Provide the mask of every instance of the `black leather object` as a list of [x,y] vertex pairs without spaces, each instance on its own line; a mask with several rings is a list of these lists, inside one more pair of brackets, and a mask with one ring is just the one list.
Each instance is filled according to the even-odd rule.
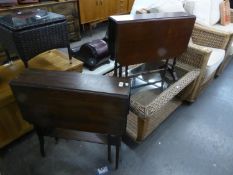
[[101,39],[97,40],[94,40],[94,41],[83,44],[80,48],[79,51],[75,51],[73,48],[73,56],[80,60],[84,62],[84,66],[85,66],[91,70],[93,70],[103,64],[107,62],[109,62],[109,54],[108,47],[107,43],[103,40],[99,40]]

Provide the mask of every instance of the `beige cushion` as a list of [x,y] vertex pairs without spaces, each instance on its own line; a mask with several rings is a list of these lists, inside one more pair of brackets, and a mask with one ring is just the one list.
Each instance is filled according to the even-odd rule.
[[233,23],[231,23],[229,24],[224,26],[220,24],[216,24],[212,26],[214,29],[221,30],[225,32],[233,33]]
[[187,0],[185,3],[185,9],[187,12],[196,16],[196,21],[198,24],[205,25],[210,25],[210,21],[211,5],[211,0]]
[[207,26],[216,24],[220,19],[220,3],[224,0],[186,0],[184,3],[184,7],[187,12],[196,16],[196,22],[199,24],[203,25],[207,25]]
[[153,7],[159,11],[157,12],[185,12],[185,8],[184,10],[183,6],[182,2],[181,2],[177,0],[173,0],[173,2],[171,3],[166,1],[162,4],[155,7]]
[[233,55],[233,43],[232,43],[229,49],[229,53],[227,54],[232,55]]
[[205,80],[209,80],[207,79],[211,77],[209,76],[212,75],[217,69],[222,62],[225,56],[225,50],[221,49],[206,47],[212,50],[211,54],[208,61],[206,70],[205,79]]
[[135,0],[133,6],[131,10],[131,15],[136,14],[136,11],[143,8],[148,9],[152,9],[152,12],[185,12],[184,7],[183,9],[183,4],[182,0],[148,0]]
[[131,13],[129,13],[133,15],[137,13],[136,12],[137,10],[142,8],[146,8],[146,9],[151,7],[154,3],[154,0],[135,0],[131,10]]
[[211,0],[211,4],[210,19],[210,25],[213,25],[217,23],[220,19],[220,3],[224,1],[222,0]]

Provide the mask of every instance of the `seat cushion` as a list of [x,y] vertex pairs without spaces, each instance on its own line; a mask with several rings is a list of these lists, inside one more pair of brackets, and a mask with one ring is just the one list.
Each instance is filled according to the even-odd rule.
[[211,11],[211,0],[186,0],[184,7],[187,12],[196,16],[196,21],[198,24],[205,25],[210,25],[210,21],[211,15],[210,17]]
[[220,19],[220,5],[222,1],[223,3],[223,0],[211,0],[211,4],[210,19],[210,25],[213,25],[217,23]]
[[[156,13],[156,11],[161,12],[185,12],[185,8],[184,10],[183,6],[182,2],[181,2],[177,0],[173,0],[173,2],[172,3],[167,1],[164,1],[164,3],[160,5],[158,5],[154,7],[155,11]],[[150,11],[153,12],[153,10]]]
[[233,55],[233,43],[231,43],[229,50],[228,55]]
[[224,0],[186,0],[184,3],[184,7],[187,12],[196,16],[196,22],[199,24],[203,25],[207,25],[207,26],[216,24],[220,19],[220,3]]
[[225,50],[221,49],[219,49],[207,47],[208,48],[212,50],[210,57],[208,61],[206,71],[205,80],[209,80],[207,79],[210,78],[210,77],[217,69],[222,62],[225,56]]
[[216,24],[212,26],[214,29],[221,30],[225,32],[233,33],[233,23],[231,23],[227,25],[225,25],[225,26],[218,23],[219,24]]
[[152,14],[154,12],[185,12],[184,8],[183,7],[183,1],[181,0],[165,0],[167,1],[161,0],[135,0],[133,6],[131,10],[131,14],[135,14],[137,10],[139,10],[143,8],[150,10],[151,10]]
[[131,10],[131,13],[129,13],[133,15],[136,14],[136,11],[142,8],[149,8],[153,3],[154,5],[154,1],[152,0],[135,0]]

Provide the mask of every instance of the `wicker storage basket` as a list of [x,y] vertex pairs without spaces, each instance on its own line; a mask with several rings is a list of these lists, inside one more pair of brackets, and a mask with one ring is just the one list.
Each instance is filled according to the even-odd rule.
[[[0,18],[0,30],[1,34],[0,36],[0,40],[4,41],[2,44],[3,48],[9,53],[16,53],[20,57],[27,68],[27,62],[32,58],[39,54],[52,49],[66,47],[68,48],[68,51],[70,51],[69,39],[67,29],[67,23],[66,18],[62,15],[57,14],[50,12],[48,12],[41,10],[32,11],[19,13],[7,15]],[[38,13],[39,15],[40,13],[46,15],[39,18],[33,16]],[[32,15],[30,18],[30,14],[34,14]]]

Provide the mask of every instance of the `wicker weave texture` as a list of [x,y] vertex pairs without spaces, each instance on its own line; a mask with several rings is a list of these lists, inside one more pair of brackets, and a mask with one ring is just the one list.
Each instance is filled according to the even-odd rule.
[[231,23],[233,23],[233,9],[230,10],[231,16]]
[[24,61],[27,61],[40,53],[41,53],[48,50],[56,48],[67,47],[69,43],[68,38],[67,28],[67,24],[66,21],[60,23],[56,23],[28,30],[24,30],[16,33],[14,33],[15,43],[16,46],[19,53],[19,54]]
[[208,61],[211,53],[211,50],[205,47],[196,45],[197,44],[190,44],[186,52],[181,55],[178,59],[178,63],[177,66],[181,67],[187,70],[191,70],[190,69],[185,67],[190,66],[192,66],[196,68],[199,68],[200,72],[200,73],[197,79],[182,91],[182,93],[180,93],[181,97],[181,99],[192,102],[197,98],[200,93],[203,82],[205,76],[207,64]]
[[225,32],[221,32],[213,29],[211,28],[206,27],[202,27],[198,25],[195,25],[192,35],[192,39],[194,43],[200,45],[215,48],[226,49],[226,47],[228,43],[230,36],[230,34]]
[[144,118],[138,117],[137,115],[132,112],[129,113],[127,120],[127,134],[136,141],[141,141],[143,140],[151,134],[171,113],[175,111],[175,109],[181,105],[181,101],[176,99],[174,99],[170,101],[165,105],[158,111],[151,116],[152,117]]
[[134,111],[140,116],[144,118],[145,116],[145,118],[153,116],[154,113],[156,113],[173,98],[180,92],[195,79],[197,78],[200,72],[199,70],[194,70],[189,72],[179,80],[172,85],[167,89],[157,96],[149,105],[145,106],[140,103],[138,99],[140,99],[142,94],[138,95],[139,94],[133,95],[132,95],[130,100],[131,108]]
[[[207,48],[200,46],[199,46],[195,44],[189,44],[189,48],[188,46],[186,53],[185,51],[181,56],[177,57],[177,60],[178,64],[182,64],[184,67],[187,66],[193,66],[191,67],[202,69],[203,65],[204,67],[207,66],[202,64],[207,64],[209,57],[211,53],[211,50]],[[189,70],[191,69],[186,69]]]

